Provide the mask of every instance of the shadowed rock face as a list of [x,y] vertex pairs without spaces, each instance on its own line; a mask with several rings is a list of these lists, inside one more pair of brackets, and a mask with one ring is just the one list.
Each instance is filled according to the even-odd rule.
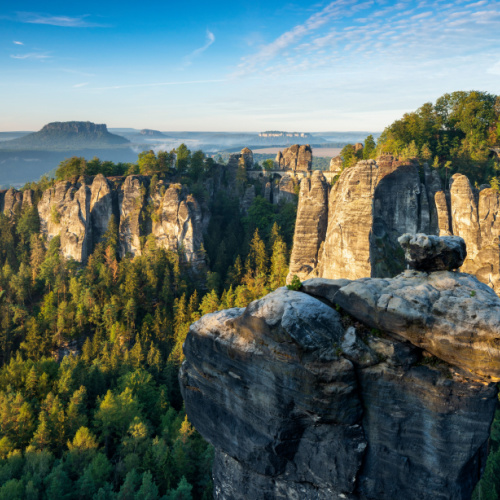
[[[485,464],[489,431],[496,404],[497,387],[481,378],[499,379],[498,358],[485,359],[486,343],[496,344],[500,312],[500,301],[490,289],[471,276],[445,271],[428,275],[411,271],[393,280],[367,279],[357,281],[316,279],[304,283],[304,293],[281,288],[244,309],[236,308],[207,315],[192,325],[184,346],[186,358],[179,375],[189,420],[215,446],[214,497],[218,499],[353,499],[468,500]],[[327,303],[342,305],[353,316],[342,316]],[[460,310],[459,303],[466,301],[465,293],[471,301]],[[468,354],[463,348],[469,329]],[[381,303],[392,294],[387,308]],[[429,352],[438,355],[440,359],[429,358]],[[378,330],[369,330],[361,321]]]

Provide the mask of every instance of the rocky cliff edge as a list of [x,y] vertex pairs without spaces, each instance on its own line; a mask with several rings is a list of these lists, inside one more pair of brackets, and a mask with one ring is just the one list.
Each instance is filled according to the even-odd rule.
[[192,325],[184,346],[186,358],[179,376],[189,418],[202,435],[215,446],[214,497],[218,499],[353,499],[468,500],[486,462],[488,436],[497,400],[496,381],[500,380],[500,300],[492,290],[471,275],[445,270],[429,273],[419,270],[419,265],[391,279],[312,279],[304,283],[300,292],[281,288],[244,309],[236,308],[207,315]]

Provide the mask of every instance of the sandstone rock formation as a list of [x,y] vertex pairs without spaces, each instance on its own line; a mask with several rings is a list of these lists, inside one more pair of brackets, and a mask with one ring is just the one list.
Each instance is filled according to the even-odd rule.
[[19,192],[12,188],[10,188],[4,193],[3,202],[3,211],[6,215],[10,215],[14,213],[14,211],[20,210],[22,202],[23,197],[22,193]]
[[253,152],[248,148],[246,147],[242,149],[240,153],[234,153],[230,155],[228,162],[228,166],[233,169],[237,169],[239,166],[243,166],[247,169],[251,169],[254,163],[253,156]]
[[94,179],[90,188],[91,195],[90,204],[93,238],[93,245],[99,242],[106,231],[113,213],[113,190],[106,178],[102,174],[98,174]]
[[293,202],[297,200],[296,189],[298,185],[298,181],[293,177],[289,175],[285,174],[273,187],[272,196],[272,201],[274,204],[278,204],[281,202]]
[[165,192],[163,196],[157,190],[152,197],[156,214],[152,221],[152,233],[155,238],[157,245],[168,250],[183,252],[187,261],[201,266],[203,258],[199,253],[203,243],[202,216],[200,208],[193,196],[189,195],[187,189],[179,185],[172,185]]
[[343,162],[341,156],[337,156],[330,159],[329,171],[334,172],[337,174],[340,174],[342,170],[343,166]]
[[[53,187],[45,192],[38,206],[42,232],[49,240],[57,235],[61,235],[61,251],[65,257],[84,262],[107,230],[113,215],[118,228],[119,255],[123,258],[127,253],[134,255],[141,255],[144,242],[149,235],[153,236],[158,246],[171,251],[180,252],[184,259],[196,268],[203,266],[204,258],[202,253],[203,233],[207,222],[197,201],[181,185],[167,185],[161,180],[153,192],[150,188],[150,178],[143,176],[135,176],[107,179],[101,175],[97,175],[89,186],[83,177],[75,183],[65,181],[56,183]],[[23,200],[23,206],[32,206],[32,191],[25,191],[9,198]]]
[[141,236],[145,236],[145,229],[141,222],[141,214],[145,208],[147,187],[150,181],[140,176],[128,176],[122,186],[119,195],[119,254],[122,259],[128,252],[133,256],[141,254]]
[[287,148],[282,152],[280,151],[277,155],[275,161],[275,168],[278,170],[292,170],[307,171],[312,169],[312,150],[310,145],[300,145],[296,144]]
[[[184,347],[186,358],[179,375],[188,416],[199,432],[215,446],[214,498],[233,500],[293,498],[299,499],[404,500],[468,499],[485,465],[489,432],[496,404],[497,388],[491,381],[499,380],[500,299],[487,287],[471,276],[445,271],[429,274],[409,270],[395,279],[330,280],[316,279],[304,283],[304,293],[281,288],[244,309],[236,308],[207,315],[191,326]],[[328,302],[350,313],[341,315]]]
[[[456,174],[452,177],[450,191],[443,191],[438,174],[425,165],[421,167],[412,161],[401,162],[387,155],[375,160],[360,161],[356,166],[344,170],[330,192],[328,202],[328,228],[319,254],[299,252],[292,255],[288,280],[296,274],[303,280],[314,277],[336,278],[387,277],[393,276],[404,269],[403,253],[397,243],[398,237],[405,233],[422,233],[438,235],[453,235],[463,237],[467,246],[467,257],[461,270],[477,275],[478,279],[500,293],[500,225],[497,221],[500,207],[500,193],[486,186],[477,193],[464,175]],[[297,228],[305,224],[302,213],[298,213],[296,224]],[[300,246],[298,233],[293,246]],[[309,262],[318,262],[313,267]]]
[[317,266],[322,244],[325,240],[328,221],[328,193],[329,187],[321,171],[313,171],[312,176],[301,181],[299,199],[292,252],[290,262],[289,276],[306,276],[312,273]]
[[45,191],[41,200],[38,205],[41,233],[46,235],[48,240],[59,234],[61,241],[61,251],[64,256],[79,261],[85,261],[91,250],[91,242],[90,203],[91,195],[89,187],[84,183],[72,183],[64,181],[57,183],[51,188]]

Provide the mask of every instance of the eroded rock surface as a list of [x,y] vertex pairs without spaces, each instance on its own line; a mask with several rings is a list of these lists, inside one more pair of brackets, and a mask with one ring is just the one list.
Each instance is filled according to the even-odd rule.
[[[310,253],[301,252],[292,256],[290,266],[302,281],[312,277],[336,278],[391,277],[405,269],[403,255],[396,241],[404,233],[421,233],[443,236],[458,236],[464,239],[467,246],[467,256],[460,270],[476,275],[478,279],[500,293],[500,193],[488,186],[481,186],[479,191],[472,187],[466,176],[459,174],[452,175],[449,190],[444,191],[438,173],[427,166],[408,161],[399,161],[387,154],[375,160],[361,161],[356,165],[343,171],[328,195],[328,217],[327,230],[318,256],[313,248]],[[298,213],[296,230],[305,222]],[[293,245],[300,244],[297,238]]]
[[290,261],[289,282],[295,274],[304,277],[310,275],[317,267],[321,246],[325,238],[328,222],[328,193],[329,187],[323,174],[319,171],[314,171],[311,177],[303,179],[301,183],[294,238],[294,244]]
[[91,193],[89,187],[84,183],[72,183],[65,181],[56,183],[52,188],[45,191],[38,206],[41,233],[46,235],[49,241],[59,234],[61,242],[61,252],[67,258],[71,258],[77,261],[85,261],[91,250],[92,233],[90,219],[90,209]]
[[[236,308],[207,315],[192,325],[184,346],[186,358],[179,377],[190,422],[215,446],[214,491],[215,499],[308,499],[393,500],[400,497],[410,500],[463,500],[469,498],[484,466],[490,427],[496,404],[497,387],[479,377],[499,377],[498,358],[487,358],[487,349],[498,337],[496,324],[500,324],[500,301],[492,291],[472,277],[456,273],[440,272],[429,275],[412,271],[392,280],[368,279],[354,281],[315,279],[303,284],[307,294],[281,288],[244,309]],[[391,293],[394,307],[383,308],[381,302]],[[341,314],[327,304],[339,305],[353,315]],[[469,355],[463,350],[467,330]],[[470,300],[461,311],[458,303]],[[441,356],[432,359],[430,352]]]
[[303,145],[295,144],[278,153],[275,159],[275,168],[279,170],[292,170],[307,171],[312,169],[312,150],[309,144]]

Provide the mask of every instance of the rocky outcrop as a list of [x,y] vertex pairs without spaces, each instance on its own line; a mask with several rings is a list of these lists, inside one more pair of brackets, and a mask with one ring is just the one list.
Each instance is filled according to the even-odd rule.
[[19,192],[12,188],[10,188],[4,193],[3,204],[3,212],[7,215],[12,215],[15,211],[19,211],[21,209],[23,194]]
[[199,432],[215,446],[214,476],[214,498],[237,500],[292,498],[308,499],[391,500],[402,497],[408,500],[468,499],[484,468],[490,427],[495,409],[497,390],[493,381],[499,380],[500,299],[487,287],[471,276],[445,271],[430,274],[408,270],[402,275],[392,279],[331,280],[315,279],[304,283],[304,293],[281,288],[244,309],[236,308],[207,315],[192,325],[183,348],[186,358],[179,376],[188,416]]
[[283,177],[282,176],[274,187],[273,185],[272,198],[272,202],[275,204],[290,202],[296,202],[297,198],[296,190],[298,186],[298,181],[294,177],[285,174]]
[[310,145],[300,145],[296,144],[287,148],[282,152],[280,151],[277,155],[275,161],[275,168],[278,170],[292,170],[307,171],[312,169],[312,150]]
[[255,190],[255,186],[253,185],[249,185],[245,190],[243,196],[240,201],[240,207],[243,214],[247,214],[250,207],[256,195]]
[[90,190],[91,197],[90,202],[90,208],[92,225],[93,241],[94,245],[100,241],[108,228],[110,220],[113,214],[113,191],[111,186],[107,180],[102,174],[98,174],[94,179],[91,185]]
[[330,159],[329,171],[333,172],[337,174],[340,174],[343,168],[343,162],[341,156],[337,156]]
[[254,164],[253,153],[251,149],[244,147],[240,153],[234,153],[230,155],[228,162],[228,167],[233,169],[237,169],[238,167],[242,166],[249,170],[252,169]]
[[142,224],[142,219],[141,215],[145,207],[147,188],[149,181],[140,176],[128,176],[123,184],[119,193],[119,207],[120,219],[119,226],[119,254],[122,259],[127,253],[133,256],[141,254],[141,236],[145,235],[145,229]]
[[[403,256],[396,239],[405,232],[418,232],[420,211],[430,218],[426,205],[421,203],[421,198],[427,194],[422,192],[417,166],[409,162],[399,162],[390,157],[384,157],[377,162],[373,160],[360,161],[356,166],[343,171],[339,179],[330,191],[328,211],[329,215],[327,232],[317,266],[307,275],[300,273],[299,278],[303,279],[316,276],[331,278],[346,278],[353,279],[364,276],[390,276],[403,269]],[[300,268],[300,259],[297,264],[292,258],[291,267]],[[387,259],[387,255],[391,255],[392,259]]]
[[[167,250],[177,252],[196,269],[204,266],[204,256],[202,251],[203,235],[207,222],[197,201],[186,189],[176,184],[170,186],[163,181],[159,181],[154,188],[150,186],[150,178],[143,176],[130,176],[126,178],[107,178],[98,174],[89,185],[82,176],[76,183],[59,182],[45,192],[38,206],[42,233],[50,239],[59,234],[61,238],[61,250],[64,256],[79,261],[85,261],[109,228],[110,222],[113,216],[118,229],[118,252],[121,258],[128,254],[141,256],[143,244],[150,235],[158,246]],[[29,206],[32,201],[32,193],[27,195],[25,190],[23,198],[23,205]]]
[[155,210],[155,214],[152,218],[152,233],[158,246],[174,252],[182,252],[187,261],[198,266],[203,265],[204,257],[200,253],[203,244],[202,215],[200,207],[194,197],[188,194],[187,189],[177,184],[169,187],[161,197],[161,191],[157,190],[151,197]]
[[[483,186],[479,192],[472,187],[464,175],[456,174],[452,177],[450,191],[443,191],[438,174],[426,165],[421,166],[411,161],[398,161],[388,154],[376,160],[359,161],[356,166],[344,170],[330,192],[328,202],[328,227],[319,256],[312,249],[310,254],[304,253],[292,254],[288,281],[296,274],[302,280],[314,277],[357,279],[363,277],[390,277],[404,269],[404,258],[396,240],[404,233],[420,233],[463,237],[467,246],[467,256],[460,270],[476,275],[478,279],[500,293],[500,225],[497,221],[500,207],[500,194],[488,186]],[[305,223],[298,212],[297,228]],[[293,245],[300,245],[297,237]]]
[[289,273],[290,279],[295,275],[304,276],[310,275],[317,266],[322,244],[325,239],[328,221],[328,193],[329,187],[321,171],[313,171],[311,177],[303,179],[300,186],[300,191],[293,245],[290,263],[290,269]]
[[84,183],[72,183],[64,181],[56,183],[53,187],[45,191],[38,205],[41,232],[49,240],[58,235],[60,236],[62,254],[67,258],[71,258],[77,261],[85,261],[91,251],[92,233],[90,219],[90,207],[91,193],[89,187]]

